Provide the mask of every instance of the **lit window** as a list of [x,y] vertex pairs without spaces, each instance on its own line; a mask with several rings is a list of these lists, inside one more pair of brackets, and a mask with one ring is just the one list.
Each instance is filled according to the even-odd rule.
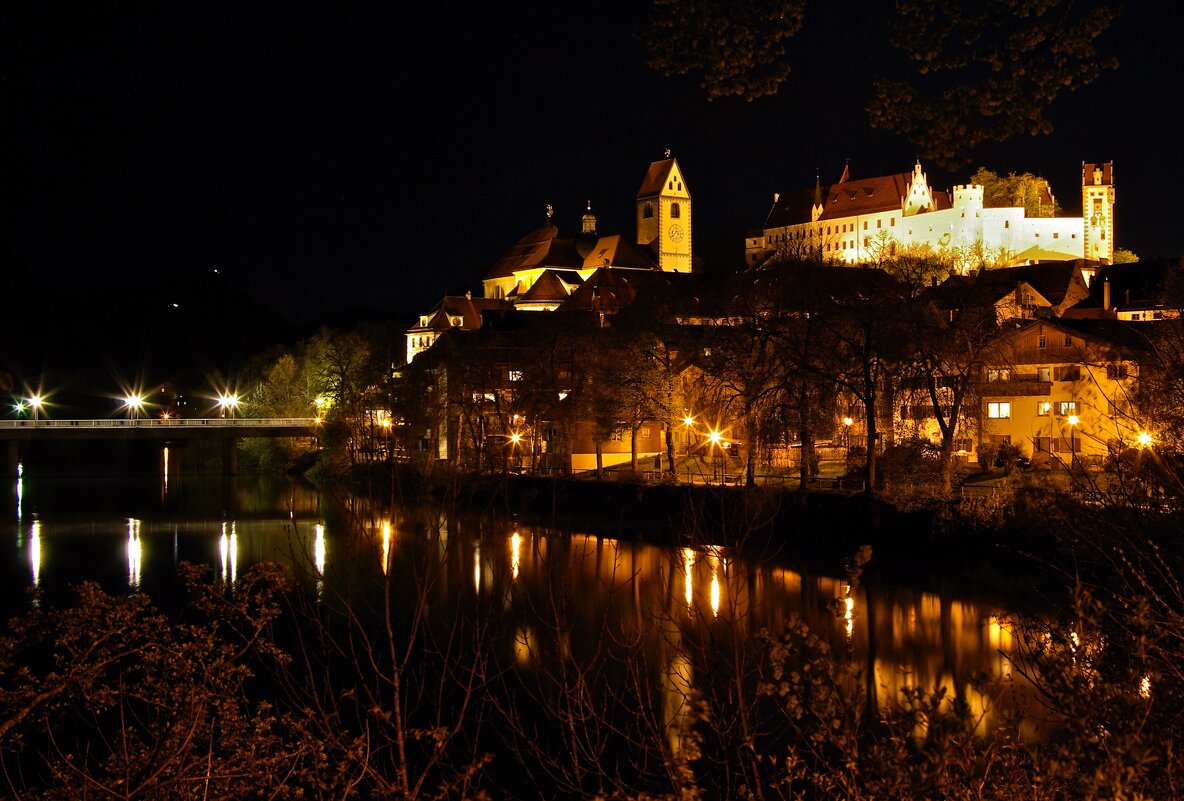
[[1076,401],[1062,401],[1056,403],[1056,413],[1060,416],[1067,416],[1077,414],[1078,408]]
[[1005,419],[1010,418],[1010,402],[988,402],[988,417],[992,419]]
[[1051,402],[1046,402],[1042,401],[1037,403],[1037,416],[1049,416],[1051,412]]
[[518,370],[510,370],[508,375],[509,381],[514,382],[521,381],[523,378],[523,372]]
[[993,382],[1005,382],[1010,380],[1010,370],[1006,368],[988,368],[988,381]]
[[1051,380],[1051,372],[1049,367],[1037,367],[1037,380],[1043,382],[1047,382]]

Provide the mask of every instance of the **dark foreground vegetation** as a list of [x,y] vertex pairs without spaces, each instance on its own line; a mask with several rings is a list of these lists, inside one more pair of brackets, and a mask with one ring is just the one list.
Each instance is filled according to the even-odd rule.
[[[6,794],[13,798],[214,799],[247,798],[896,799],[1171,799],[1184,795],[1181,770],[1184,615],[1179,514],[1137,504],[1098,506],[1057,493],[1025,492],[946,505],[908,516],[865,498],[758,499],[749,491],[708,509],[706,489],[666,488],[667,499],[632,486],[611,497],[593,482],[581,497],[535,484],[517,484],[513,495],[470,486],[468,499],[524,514],[547,505],[612,508],[603,518],[627,519],[631,503],[656,503],[701,545],[715,515],[757,524],[735,544],[830,533],[844,548],[847,525],[878,541],[848,553],[848,579],[867,581],[882,559],[908,562],[903,536],[967,562],[1003,550],[1038,581],[1047,605],[1040,615],[1014,617],[1010,681],[1032,683],[1053,731],[1037,737],[1022,710],[984,731],[982,713],[946,687],[916,687],[885,707],[869,697],[865,669],[794,617],[781,629],[752,632],[717,626],[680,637],[676,660],[655,654],[634,631],[578,616],[581,600],[558,579],[539,597],[479,597],[465,608],[440,602],[441,560],[395,560],[347,592],[302,592],[279,567],[263,564],[228,586],[197,569],[185,570],[188,601],[165,612],[143,595],[116,597],[84,584],[73,606],[54,610],[41,605],[7,625],[0,640],[0,749]],[[526,601],[548,622],[529,639],[506,627],[496,610]],[[1001,676],[982,676],[981,689],[990,697],[1005,686]],[[409,607],[396,601],[395,588],[412,586],[418,600]],[[448,548],[440,529],[425,532],[436,548]],[[879,527],[853,526],[854,517],[869,514]]]

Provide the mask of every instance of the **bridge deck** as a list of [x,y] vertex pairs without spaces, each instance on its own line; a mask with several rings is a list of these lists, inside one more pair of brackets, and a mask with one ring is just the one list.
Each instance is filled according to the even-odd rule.
[[67,420],[43,419],[0,420],[0,440],[47,438],[103,438],[132,435],[146,438],[181,439],[195,436],[246,437],[310,436],[316,433],[319,423],[315,418],[185,418],[169,419],[147,418],[111,418]]

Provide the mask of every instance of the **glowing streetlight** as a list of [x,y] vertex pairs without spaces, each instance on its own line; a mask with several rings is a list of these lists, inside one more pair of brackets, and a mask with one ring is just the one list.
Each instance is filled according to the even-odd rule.
[[722,437],[722,433],[716,430],[712,430],[709,434],[709,439],[711,443],[715,445],[719,445],[721,441]]
[[1137,439],[1140,447],[1146,447],[1150,445],[1152,441],[1152,436],[1147,432],[1145,431],[1138,434]]
[[27,403],[23,400],[18,400],[13,406],[13,411],[18,415],[24,414],[27,410]]
[[689,428],[693,425],[694,420],[692,416],[688,414],[683,419],[683,424]]
[[39,411],[42,407],[44,402],[42,397],[38,394],[33,394],[28,399],[29,408],[35,413]]
[[516,432],[515,432],[510,435],[510,440],[512,444],[516,446],[520,443],[521,439],[521,434]]
[[1074,414],[1068,416],[1067,421],[1070,427],[1071,468],[1075,465],[1076,454],[1075,451],[1076,446],[1075,441],[1075,428],[1079,422],[1079,417]]
[[136,394],[128,394],[123,399],[123,405],[128,411],[129,416],[134,417],[138,415],[143,410],[145,402],[143,396]]
[[234,410],[238,407],[239,401],[237,394],[225,393],[218,397],[218,405],[221,409],[221,416],[225,417],[229,411],[232,415]]

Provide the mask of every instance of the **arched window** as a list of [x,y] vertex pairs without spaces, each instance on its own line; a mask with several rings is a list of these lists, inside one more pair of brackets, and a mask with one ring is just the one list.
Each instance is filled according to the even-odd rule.
[[653,218],[653,207],[651,202],[645,202],[643,209],[643,218],[648,219]]
[[680,218],[680,205],[677,203],[672,203],[671,205],[670,214],[671,218],[675,219]]

